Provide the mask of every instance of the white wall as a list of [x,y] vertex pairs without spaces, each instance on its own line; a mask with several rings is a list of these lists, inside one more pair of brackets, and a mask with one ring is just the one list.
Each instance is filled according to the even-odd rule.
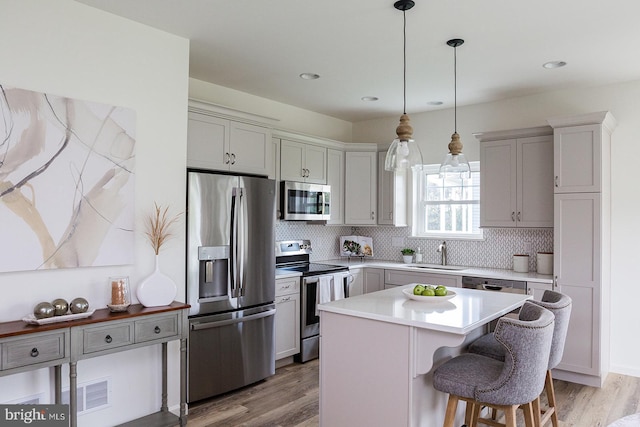
[[279,129],[345,142],[351,142],[352,134],[352,123],[271,100],[199,80],[191,78],[189,82],[189,96],[194,99],[211,102],[226,107],[279,120],[274,126]]
[[[130,108],[137,112],[135,200],[136,224],[135,265],[0,274],[0,294],[2,298],[0,321],[16,320],[31,312],[36,303],[60,297],[68,299],[78,296],[86,297],[93,308],[103,308],[108,301],[107,280],[110,275],[129,275],[133,288],[153,269],[154,253],[144,237],[142,219],[155,202],[169,205],[178,212],[184,209],[185,197],[186,139],[189,40],[155,30],[69,0],[3,0],[0,20],[0,83],[4,85]],[[78,383],[111,375],[113,404],[110,408],[80,417],[80,426],[110,426],[158,410],[160,402],[160,346],[78,362]],[[49,398],[49,371],[45,370],[0,378],[0,403],[29,395],[43,392]],[[179,291],[177,299],[184,301],[184,234],[182,225],[176,229],[176,236],[161,252],[161,269],[176,281]],[[178,403],[178,346],[174,342],[170,347],[170,406]]]
[[[471,160],[479,160],[478,143],[471,133],[476,132],[520,128],[546,125],[547,118],[609,110],[618,121],[618,126],[613,133],[612,152],[612,240],[611,357],[611,371],[640,376],[640,343],[635,339],[637,319],[637,303],[640,299],[640,287],[637,282],[640,272],[638,260],[638,243],[640,239],[640,222],[637,218],[640,211],[640,201],[638,183],[638,160],[640,156],[640,145],[638,141],[640,133],[640,81],[598,87],[566,90],[458,108],[458,130],[464,145],[464,151]],[[453,111],[449,109],[436,112],[410,115],[414,131],[414,138],[419,142],[426,163],[438,163],[446,152],[446,148],[453,130]],[[391,142],[399,116],[355,123],[353,128],[354,142]],[[386,134],[390,134],[388,141],[379,137]]]

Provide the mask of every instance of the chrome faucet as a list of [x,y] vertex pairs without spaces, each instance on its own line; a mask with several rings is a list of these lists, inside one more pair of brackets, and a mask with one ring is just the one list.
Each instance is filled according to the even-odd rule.
[[447,252],[446,241],[443,241],[442,244],[441,243],[436,251],[441,253],[441,265],[447,265]]

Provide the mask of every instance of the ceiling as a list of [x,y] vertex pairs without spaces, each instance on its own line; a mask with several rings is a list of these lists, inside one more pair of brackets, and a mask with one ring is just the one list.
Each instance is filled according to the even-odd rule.
[[[180,36],[190,39],[190,77],[353,122],[402,113],[403,104],[403,13],[393,8],[393,0],[76,0],[83,3]],[[475,104],[565,88],[577,88],[640,79],[640,3],[636,0],[545,0],[527,1],[501,0],[415,0],[415,7],[406,12],[407,58],[407,114],[452,107],[454,102],[453,51],[445,42],[452,38],[464,38],[466,43],[457,49],[458,77],[458,105]],[[545,70],[543,62],[565,60],[567,67]],[[321,77],[316,80],[302,80],[300,73],[318,73]],[[364,96],[377,96],[379,101],[361,101]],[[443,102],[439,107],[428,104],[434,101]]]

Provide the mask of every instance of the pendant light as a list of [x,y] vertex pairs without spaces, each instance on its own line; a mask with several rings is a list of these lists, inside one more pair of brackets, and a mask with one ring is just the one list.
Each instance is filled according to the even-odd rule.
[[394,3],[394,7],[403,12],[403,20],[404,24],[403,29],[403,113],[400,118],[400,122],[396,129],[397,138],[392,143],[387,152],[385,160],[385,169],[389,171],[401,171],[409,169],[413,167],[422,165],[422,154],[417,144],[412,137],[413,130],[411,126],[409,117],[406,113],[406,11],[411,9],[416,4],[411,0],[400,0]]
[[460,140],[460,136],[457,132],[457,48],[464,43],[464,39],[452,39],[447,41],[447,45],[454,48],[454,133],[452,134],[451,141],[448,146],[449,152],[444,158],[439,170],[440,177],[444,177],[452,175],[456,175],[462,178],[471,178],[470,164],[462,152],[463,145]]

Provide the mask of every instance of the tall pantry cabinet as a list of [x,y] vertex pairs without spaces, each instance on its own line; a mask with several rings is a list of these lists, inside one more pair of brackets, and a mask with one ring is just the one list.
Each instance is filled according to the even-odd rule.
[[602,386],[609,370],[610,324],[610,209],[611,202],[610,167],[611,134],[616,126],[616,119],[608,112],[600,112],[571,117],[550,119],[548,123],[554,128],[554,266],[555,284],[559,291],[570,296],[573,302],[571,317],[562,361],[554,372],[556,378],[598,387]]

